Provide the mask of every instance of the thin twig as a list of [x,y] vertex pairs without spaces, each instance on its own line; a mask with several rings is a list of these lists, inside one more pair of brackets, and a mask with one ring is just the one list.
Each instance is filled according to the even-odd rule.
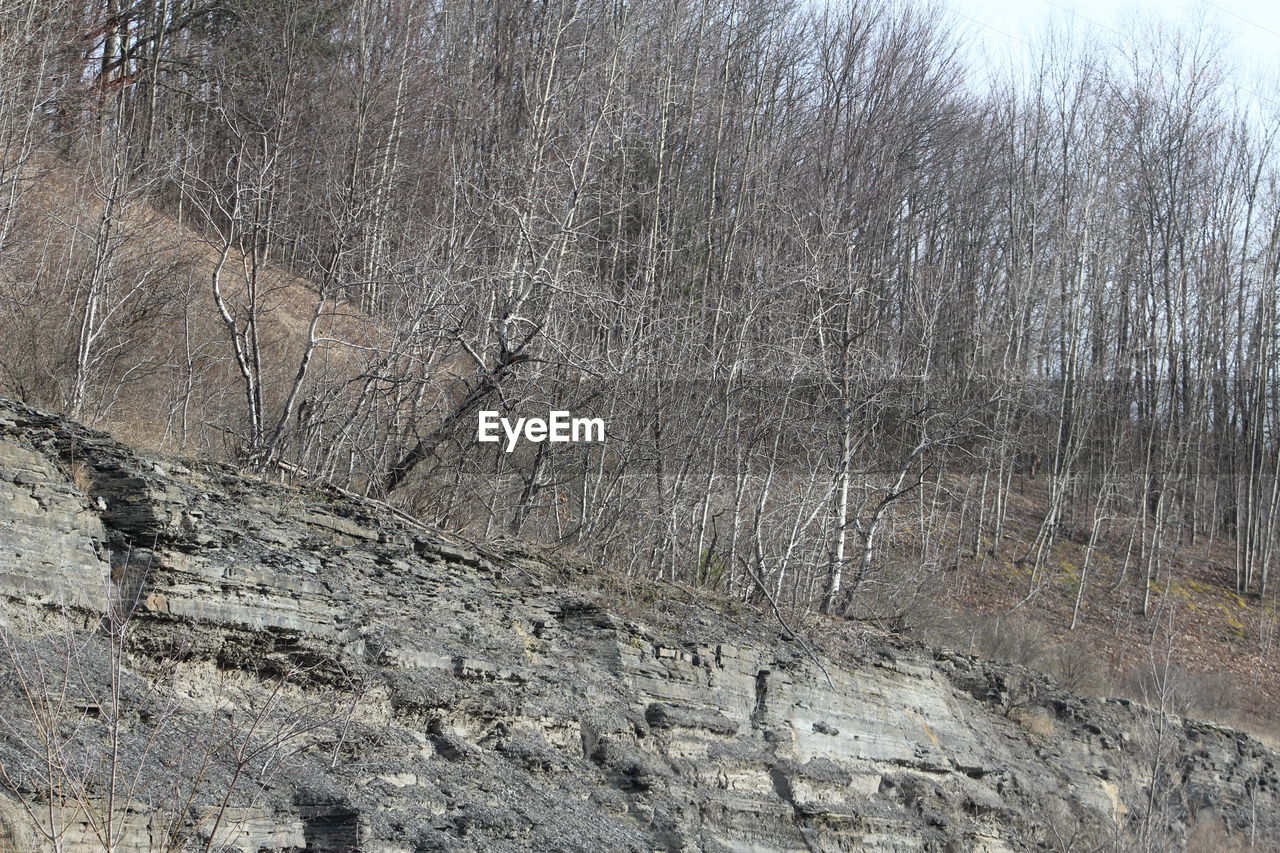
[[767,586],[751,568],[745,560],[741,563],[769,603],[775,616],[787,635],[796,640],[823,674],[830,688],[836,689],[833,681],[828,671],[819,658],[803,637],[788,625],[774,597],[768,590]]

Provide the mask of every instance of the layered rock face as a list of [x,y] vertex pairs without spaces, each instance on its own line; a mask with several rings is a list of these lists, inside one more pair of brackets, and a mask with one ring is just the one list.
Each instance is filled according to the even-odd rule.
[[[513,550],[468,547],[357,499],[272,485],[218,466],[147,458],[81,426],[11,403],[0,403],[0,570],[7,671],[0,729],[0,849],[41,850],[87,851],[103,849],[104,825],[118,850],[218,849],[246,851],[948,851],[1180,849],[1193,828],[1213,824],[1218,838],[1265,841],[1280,833],[1277,756],[1243,734],[1123,702],[1072,697],[1031,672],[887,639],[835,661],[765,625],[744,629],[712,613],[692,614],[683,628],[649,628],[549,579],[556,575]],[[117,771],[58,764],[77,784],[52,785],[31,721],[59,715],[82,754],[115,756]],[[108,703],[47,702],[60,669],[41,649],[63,636],[89,638],[76,647],[77,679],[97,661]],[[122,767],[132,773],[128,791],[103,789]]]

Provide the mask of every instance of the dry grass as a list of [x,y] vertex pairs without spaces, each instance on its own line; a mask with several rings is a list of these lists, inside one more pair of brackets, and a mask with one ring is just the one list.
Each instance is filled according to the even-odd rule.
[[1034,738],[1045,741],[1050,739],[1058,732],[1053,716],[1042,708],[1030,707],[1013,708],[1009,714],[1009,718],[1015,721]]
[[[951,643],[984,655],[1030,665],[1049,673],[1074,692],[1095,695],[1126,695],[1139,701],[1151,702],[1151,673],[1171,660],[1177,681],[1166,692],[1183,713],[1239,727],[1273,741],[1280,722],[1280,667],[1274,666],[1276,624],[1280,622],[1280,606],[1269,591],[1267,601],[1234,592],[1232,541],[1170,542],[1156,583],[1152,584],[1148,614],[1142,615],[1143,576],[1134,558],[1124,570],[1127,541],[1119,536],[1101,542],[1092,559],[1080,619],[1074,631],[1070,626],[1084,558],[1084,537],[1064,530],[1041,571],[1036,592],[1029,602],[1010,612],[1031,588],[1031,565],[1018,558],[1030,550],[1047,500],[1044,483],[1029,483],[1011,495],[1006,537],[998,554],[967,555],[952,572],[942,603],[959,626]],[[1120,518],[1116,526],[1137,520]]]
[[73,485],[84,495],[88,495],[92,489],[93,483],[93,479],[90,467],[82,461],[76,460],[70,464],[68,471],[68,478]]
[[[217,455],[227,441],[222,430],[244,406],[226,330],[213,304],[211,282],[218,251],[209,238],[140,201],[120,205],[116,215],[117,265],[123,282],[147,279],[145,315],[132,306],[118,313],[130,325],[111,346],[122,360],[94,378],[96,393],[80,419],[143,449]],[[30,167],[14,244],[0,277],[0,322],[22,346],[0,361],[0,393],[58,411],[68,390],[57,377],[69,376],[78,326],[67,321],[75,312],[57,301],[75,297],[74,281],[93,261],[92,236],[103,211],[103,175],[73,169],[51,157],[36,157]],[[258,281],[265,389],[287,388],[296,370],[318,294],[312,282],[274,265],[261,271]],[[325,304],[318,330],[323,340],[311,363],[311,375],[339,386],[360,369],[369,353],[387,334],[355,306],[332,298]],[[224,269],[223,287],[230,303],[243,303],[244,266],[234,259]]]
[[1196,822],[1189,831],[1184,849],[1186,853],[1276,853],[1280,848],[1275,839],[1262,839],[1250,837],[1247,833],[1230,831],[1220,816],[1211,810],[1200,814]]

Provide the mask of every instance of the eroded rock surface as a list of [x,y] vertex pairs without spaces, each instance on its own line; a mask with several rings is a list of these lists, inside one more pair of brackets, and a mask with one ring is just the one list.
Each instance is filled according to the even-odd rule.
[[[225,804],[218,827],[201,826],[190,834],[241,851],[966,851],[1126,848],[1143,833],[1176,848],[1196,822],[1219,821],[1228,837],[1275,838],[1279,829],[1277,756],[1243,734],[1122,702],[1075,698],[1031,673],[952,652],[884,641],[854,660],[819,659],[767,627],[744,632],[710,614],[681,630],[657,630],[620,617],[573,590],[557,588],[527,559],[508,551],[472,548],[342,496],[270,485],[219,466],[147,458],[95,432],[16,404],[0,402],[0,581],[6,630],[21,637],[67,624],[89,626],[131,602],[127,690],[129,754],[156,784],[120,805],[123,850],[160,849],[173,822],[200,823],[215,805],[204,792],[183,811],[164,807],[163,791],[222,713],[208,684],[235,681],[247,695],[323,696],[335,713],[289,759],[246,766],[238,779],[221,753],[208,772],[224,788],[252,791]],[[0,850],[48,848],[22,806],[41,803],[40,785],[9,784],[0,801]],[[71,809],[61,816],[67,850],[95,850],[91,821]],[[12,728],[0,727],[6,768],[30,760]],[[19,641],[0,665],[16,666],[24,652]],[[6,697],[20,717],[22,698],[12,690]]]

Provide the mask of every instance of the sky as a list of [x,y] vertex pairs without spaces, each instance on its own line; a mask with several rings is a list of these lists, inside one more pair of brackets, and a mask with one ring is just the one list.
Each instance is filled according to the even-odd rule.
[[1255,80],[1261,75],[1280,78],[1280,0],[1109,0],[948,0],[942,1],[956,16],[962,29],[967,26],[991,58],[1025,55],[1028,49],[1021,39],[1032,42],[1049,21],[1069,22],[1085,31],[1091,30],[1103,38],[1114,37],[1108,30],[1119,28],[1136,13],[1153,12],[1175,23],[1192,22],[1199,13],[1229,40],[1231,55],[1245,75]]

